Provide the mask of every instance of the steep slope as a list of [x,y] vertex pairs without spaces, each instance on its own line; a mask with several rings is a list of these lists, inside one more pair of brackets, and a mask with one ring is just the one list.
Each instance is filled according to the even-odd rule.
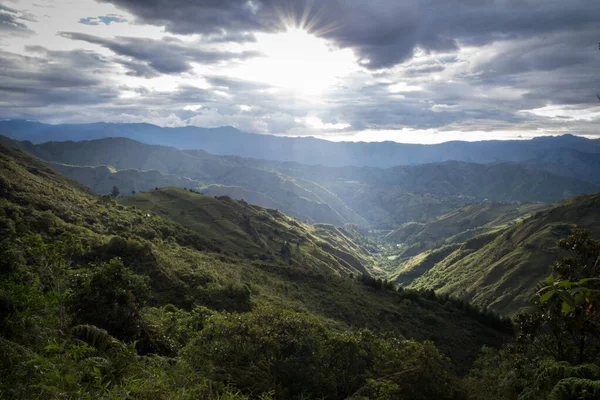
[[29,140],[35,143],[54,141],[99,139],[109,137],[125,137],[151,144],[169,145],[182,149],[202,149],[216,155],[231,155],[281,161],[291,161],[314,165],[343,166],[351,165],[360,166],[387,167],[455,160],[478,163],[487,163],[503,161],[520,162],[535,158],[544,151],[564,147],[586,152],[600,153],[600,140],[593,140],[567,135],[556,137],[543,137],[527,140],[467,142],[455,141],[432,145],[406,144],[391,142],[370,143],[360,142],[332,142],[311,137],[296,138],[245,133],[231,127],[210,129],[194,127],[164,128],[148,124],[115,124],[105,123],[70,125],[50,125],[27,121],[0,121],[0,133],[19,140]]
[[594,238],[600,237],[600,193],[573,198],[547,210],[539,212],[519,223],[492,236],[473,238],[435,264],[412,282],[409,286],[417,288],[431,288],[441,292],[462,296],[479,305],[484,305],[501,312],[513,312],[526,305],[536,284],[549,275],[549,266],[562,255],[556,246],[556,241],[567,236],[575,226],[590,230]]
[[120,203],[167,217],[197,233],[222,251],[241,256],[247,259],[280,262],[303,267],[309,266],[321,270],[331,269],[345,275],[349,274],[366,273],[366,267],[370,262],[367,255],[361,252],[361,248],[336,230],[337,235],[327,237],[327,241],[319,237],[318,228],[304,224],[273,209],[266,209],[226,197],[215,198],[173,187],[168,187],[121,198]]
[[[213,185],[209,185],[200,189],[200,193],[213,197],[227,196],[236,200],[243,200],[251,204],[266,208],[278,209],[282,209],[282,206],[269,197],[261,193],[249,190],[239,186]],[[288,211],[287,215],[294,217],[299,217]]]
[[[211,224],[209,219],[189,223],[190,229],[161,216],[96,196],[79,184],[61,176],[41,162],[21,151],[0,144],[0,231],[3,235],[0,257],[1,290],[8,290],[8,300],[16,289],[15,305],[27,294],[27,307],[19,316],[33,319],[20,336],[15,336],[20,350],[43,339],[45,324],[59,320],[52,308],[43,308],[39,299],[55,299],[56,289],[43,291],[48,279],[57,279],[68,272],[66,283],[105,273],[111,279],[109,266],[118,267],[121,263],[134,282],[148,282],[147,304],[140,302],[124,315],[128,318],[136,318],[137,323],[125,325],[133,330],[129,337],[112,330],[122,340],[140,340],[136,348],[168,355],[170,343],[165,340],[189,340],[185,337],[163,336],[161,324],[172,321],[171,317],[186,318],[193,326],[194,311],[195,306],[205,306],[213,310],[242,311],[269,306],[311,314],[341,334],[354,327],[364,327],[421,340],[429,339],[452,358],[456,368],[465,372],[483,344],[497,345],[508,337],[471,313],[420,295],[373,288],[358,281],[339,276],[331,269],[301,267],[275,262],[253,261],[217,252],[215,245],[192,229],[205,232],[202,223]],[[167,202],[174,194],[177,205],[199,208],[197,201],[213,204],[215,216],[221,210],[243,209],[245,213],[265,213],[228,199],[221,201],[176,189],[165,189],[139,198],[150,198],[168,210],[175,208]],[[313,227],[311,234],[339,249],[342,242],[350,246],[353,241],[352,232],[325,225]],[[116,290],[119,297],[132,295],[120,286],[129,283],[116,279],[101,287],[85,286],[85,290],[99,291],[100,302]],[[50,266],[44,259],[43,252],[57,248],[70,258],[51,268],[59,268],[57,276],[45,272]],[[113,329],[112,320],[101,313],[77,314],[83,305],[78,303],[73,316],[79,323],[88,324],[108,318],[106,329]],[[225,221],[214,220],[214,230],[238,232],[242,241],[252,244],[240,226],[224,226]],[[282,228],[294,221],[278,215],[272,220]],[[292,229],[280,232],[281,237],[298,235]],[[47,348],[39,353],[45,355],[55,350]],[[231,318],[237,314],[223,314],[223,318]],[[24,268],[30,272],[16,274]],[[116,307],[110,299],[108,307]],[[27,357],[36,355],[28,350]]]
[[[282,206],[282,211],[297,216],[306,221],[342,225],[346,223],[367,224],[365,220],[349,208],[333,194],[322,189],[309,182],[303,181],[274,172],[253,168],[241,168],[234,162],[223,157],[214,156],[202,151],[195,151],[192,155],[171,147],[147,145],[129,139],[117,138],[78,142],[50,142],[39,145],[35,145],[29,142],[16,142],[9,139],[0,137],[0,141],[15,145],[41,159],[56,163],[81,166],[111,166],[118,170],[158,171],[163,174],[176,176],[210,184],[223,184],[229,186],[240,186],[248,190],[260,192]],[[110,186],[110,182],[95,185]]]
[[473,204],[462,207],[425,224],[407,223],[387,235],[385,239],[392,243],[399,244],[406,250],[399,256],[409,257],[426,250],[437,248],[447,244],[460,243],[472,237],[507,224],[513,224],[522,218],[550,207],[546,204],[510,204],[493,202],[489,203]]

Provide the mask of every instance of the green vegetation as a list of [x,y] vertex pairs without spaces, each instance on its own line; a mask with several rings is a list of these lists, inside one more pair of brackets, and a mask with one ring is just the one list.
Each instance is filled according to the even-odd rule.
[[[0,393],[3,398],[143,399],[190,398],[235,399],[258,398],[407,398],[457,398],[463,392],[460,374],[467,372],[483,343],[495,347],[509,340],[510,327],[502,320],[451,299],[414,291],[396,291],[389,285],[371,285],[352,271],[353,279],[335,266],[369,258],[360,244],[357,230],[350,226],[340,228],[329,225],[306,226],[274,210],[266,210],[226,198],[215,199],[172,187],[123,198],[139,204],[126,206],[108,196],[98,197],[76,182],[68,180],[21,151],[0,144]],[[242,221],[248,217],[259,236],[252,237]],[[214,220],[202,216],[201,209],[210,209]],[[258,253],[256,261],[244,256],[245,251]],[[271,229],[279,229],[278,237],[268,238]],[[296,246],[295,237],[312,241]],[[262,239],[267,245],[263,253],[257,250]],[[271,259],[261,260],[260,254],[270,255]]]
[[[574,225],[588,228],[597,236],[600,195],[582,196],[527,217],[537,205],[529,205],[501,218],[497,209],[472,206],[432,222],[407,224],[394,234],[422,238],[449,236],[442,247],[432,248],[402,261],[403,269],[388,280],[379,262],[391,245],[361,235],[361,228],[353,225],[306,224],[275,209],[262,208],[224,196],[215,198],[176,187],[159,188],[126,196],[98,196],[17,149],[0,144],[0,395],[2,399],[39,398],[108,399],[466,399],[596,399],[600,394],[600,314],[600,243]],[[492,311],[522,305],[533,296],[532,311],[515,315],[512,321]],[[452,227],[461,216],[472,216],[456,229]],[[548,278],[548,266],[563,255],[569,256],[555,263]],[[396,288],[396,281],[410,286]]]
[[461,243],[474,236],[514,224],[526,217],[549,207],[545,204],[511,204],[492,202],[494,203],[471,204],[450,212],[424,224],[420,224],[413,222],[404,224],[386,236],[386,239],[392,243],[402,244],[405,250],[400,257],[410,257],[424,251],[456,243]]
[[[281,206],[281,210],[288,215],[295,216],[304,221],[336,224],[353,223],[367,225],[366,221],[331,192],[314,183],[257,167],[243,166],[238,158],[217,156],[201,151],[181,151],[171,147],[147,145],[132,140],[120,138],[109,138],[101,140],[74,142],[52,142],[36,145],[29,142],[16,142],[0,135],[0,141],[20,148],[41,159],[51,163],[50,166],[91,188],[99,194],[108,194],[115,183],[126,193],[133,191],[147,190],[154,187],[173,186],[184,188],[198,188],[201,182],[206,185],[219,184],[225,187],[241,187],[253,192],[261,193],[275,203]],[[103,169],[89,168],[82,169],[74,166],[90,167],[109,166],[116,170],[111,172]],[[236,190],[231,190],[224,194],[232,196],[240,192]]]
[[547,266],[564,253],[556,244],[557,240],[567,237],[575,227],[588,229],[594,237],[600,237],[600,194],[577,197],[566,201],[550,209],[538,212],[519,223],[503,230],[472,238],[434,264],[420,270],[421,275],[410,282],[409,286],[418,289],[430,289],[468,299],[478,306],[486,306],[503,313],[512,313],[528,305],[530,294],[537,284],[547,276]]
[[90,167],[69,165],[49,162],[48,165],[54,170],[67,177],[82,183],[96,193],[101,195],[110,194],[114,186],[118,187],[122,195],[127,195],[133,192],[150,190],[155,187],[175,186],[182,188],[191,188],[195,189],[202,186],[202,182],[173,175],[166,175],[156,171],[141,171],[134,169],[117,170],[113,167],[103,166]]
[[516,342],[500,350],[487,349],[482,355],[467,380],[472,399],[551,399],[555,400],[578,399],[596,399],[600,397],[600,331],[598,302],[600,298],[600,242],[591,239],[588,232],[576,230],[568,238],[559,241],[557,246],[569,255],[553,265],[551,277],[537,287],[532,299],[534,309],[526,314],[520,314],[515,317],[517,332]]
[[318,225],[311,226],[289,217],[276,210],[262,208],[226,197],[215,198],[177,188],[165,188],[137,194],[121,199],[121,203],[167,217],[197,233],[221,251],[247,259],[286,263],[290,265],[318,270],[332,269],[345,275],[365,272],[370,261],[368,255],[355,243],[350,235],[339,229],[332,226]]

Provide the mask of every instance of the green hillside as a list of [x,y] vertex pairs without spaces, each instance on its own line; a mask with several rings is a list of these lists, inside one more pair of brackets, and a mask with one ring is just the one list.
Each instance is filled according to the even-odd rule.
[[563,255],[556,245],[557,240],[568,236],[574,227],[588,229],[593,237],[600,238],[600,194],[575,197],[544,211],[538,212],[519,223],[508,228],[473,238],[437,260],[435,264],[421,269],[421,274],[410,283],[410,287],[434,289],[439,292],[461,296],[481,306],[487,306],[500,312],[511,313],[527,305],[534,287],[549,274],[548,266]]
[[114,186],[117,186],[122,194],[127,195],[139,191],[146,191],[157,187],[174,186],[182,188],[198,188],[203,186],[202,182],[179,176],[173,175],[165,175],[156,170],[150,171],[140,171],[135,169],[117,170],[111,167],[104,166],[90,167],[61,164],[49,162],[48,165],[54,170],[67,177],[75,180],[83,184],[98,194],[110,194]]
[[[0,347],[0,392],[3,398],[25,398],[250,399],[348,398],[357,393],[369,398],[384,398],[382,392],[409,399],[431,398],[452,399],[459,391],[455,374],[467,371],[482,345],[497,346],[508,339],[505,322],[458,303],[415,292],[396,291],[380,282],[339,276],[334,262],[351,261],[341,248],[359,254],[354,230],[318,224],[310,229],[279,213],[227,199],[216,199],[172,188],[144,193],[126,200],[137,201],[136,207],[120,204],[106,196],[101,198],[21,151],[0,144]],[[268,248],[283,237],[309,239],[333,260],[325,269],[322,263],[303,265],[272,260],[252,260],[236,255],[227,238],[237,235],[238,251],[258,251],[259,245],[237,221],[247,215],[263,239],[268,229],[280,229]],[[146,211],[141,204],[156,206],[158,213]],[[441,357],[435,347],[451,358],[450,362]],[[309,251],[312,245],[301,244],[301,251]],[[211,210],[208,218],[201,210]],[[181,208],[178,214],[172,202]],[[192,218],[182,217],[183,210]]]
[[473,204],[462,207],[424,224],[412,223],[406,223],[387,235],[385,240],[401,246],[403,252],[397,253],[398,257],[410,257],[424,251],[455,243],[460,243],[470,238],[497,228],[514,224],[518,222],[523,218],[551,206],[547,204],[511,204],[492,202]]
[[309,266],[321,270],[331,269],[345,275],[366,272],[371,261],[358,245],[336,228],[332,229],[333,234],[327,235],[325,240],[319,236],[321,229],[319,225],[311,226],[289,217],[274,209],[266,209],[226,197],[215,198],[186,190],[170,187],[120,198],[120,203],[167,217],[197,233],[222,251],[252,260],[275,261],[303,267]]
[[[173,175],[183,179],[202,182],[207,185],[218,184],[229,186],[239,186],[251,191],[259,192],[281,205],[282,211],[310,222],[340,224],[348,223],[368,224],[363,218],[344,204],[336,195],[314,184],[274,172],[250,167],[241,168],[236,162],[225,157],[214,156],[203,151],[184,152],[171,147],[148,145],[127,139],[117,138],[77,142],[51,142],[35,145],[29,142],[19,142],[0,136],[0,141],[20,148],[40,159],[54,163],[79,166],[109,166],[118,170],[157,171],[164,175]],[[99,182],[86,176],[86,180],[79,182],[103,188],[113,183],[112,176],[106,175],[108,182]],[[137,181],[126,185],[144,187],[144,182]],[[165,181],[165,177],[159,177],[159,182],[151,187],[159,186],[160,181]],[[171,180],[173,186],[179,186],[175,181]],[[141,179],[148,175],[140,174]]]
[[[261,193],[249,190],[239,186],[234,186],[218,185],[210,185],[200,188],[200,193],[213,197],[218,197],[227,196],[236,200],[243,200],[251,204],[266,208],[278,209],[282,209],[282,206],[269,197]],[[294,215],[293,213],[287,212],[288,216],[298,217],[298,215]]]

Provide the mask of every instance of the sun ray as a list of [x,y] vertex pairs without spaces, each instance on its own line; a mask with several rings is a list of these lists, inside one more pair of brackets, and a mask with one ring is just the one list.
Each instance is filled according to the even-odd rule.
[[336,26],[322,23],[320,16],[323,12],[323,5],[316,6],[314,2],[305,2],[302,9],[292,7],[288,2],[286,6],[280,3],[273,9],[279,24],[268,33],[256,33],[255,49],[264,56],[246,61],[231,73],[237,77],[262,82],[274,87],[291,91],[295,96],[314,97],[321,96],[325,91],[339,85],[341,79],[361,67],[352,49],[341,49],[322,36],[334,30]]
[[322,17],[324,14],[324,8],[326,3],[323,2],[317,6],[314,0],[309,0],[302,3],[302,10],[294,9],[291,2],[284,3],[287,7],[279,3],[274,8],[279,30],[284,31],[291,29],[300,29],[319,37],[334,31],[340,27],[332,22],[328,23],[324,23]]

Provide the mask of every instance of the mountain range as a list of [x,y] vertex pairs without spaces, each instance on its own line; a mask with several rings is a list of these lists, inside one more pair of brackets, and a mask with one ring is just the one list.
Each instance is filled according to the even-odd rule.
[[165,185],[196,189],[240,199],[250,197],[261,205],[276,208],[291,216],[310,222],[340,225],[347,223],[379,229],[394,229],[406,222],[425,222],[468,203],[487,201],[516,202],[554,202],[570,196],[597,191],[600,187],[591,182],[560,176],[525,165],[506,163],[480,164],[455,161],[388,168],[310,166],[296,163],[259,160],[234,156],[216,156],[201,150],[179,150],[173,147],[143,144],[130,139],[112,138],[75,142],[51,142],[36,144],[3,138],[5,142],[15,145],[45,161],[65,175],[77,180],[101,194],[107,194],[114,184],[127,193]]
[[596,154],[600,153],[600,141],[569,135],[554,137],[541,137],[530,140],[518,140],[467,142],[455,141],[432,145],[406,144],[391,142],[332,142],[311,137],[289,137],[253,134],[240,131],[232,127],[206,128],[192,127],[165,128],[149,124],[102,123],[50,125],[37,122],[20,120],[0,120],[0,134],[19,140],[27,140],[37,144],[52,141],[73,141],[92,140],[111,137],[123,137],[150,144],[171,146],[182,150],[201,149],[216,155],[231,155],[277,161],[290,161],[311,165],[338,166],[369,166],[383,168],[396,166],[440,162],[452,160],[476,163],[511,162],[524,162],[543,163],[545,157],[558,149],[567,149]]
[[[87,276],[85,271],[116,257],[127,266],[128,277],[106,283],[113,291],[138,279],[147,282],[148,300],[143,312],[133,308],[126,313],[128,319],[137,323],[141,334],[139,348],[170,355],[166,336],[157,332],[159,326],[152,313],[180,308],[182,313],[202,311],[201,305],[225,312],[247,312],[253,308],[279,307],[313,315],[335,329],[344,331],[350,326],[397,332],[410,338],[434,340],[446,354],[452,355],[456,369],[465,371],[483,343],[501,344],[506,338],[506,325],[493,326],[495,317],[453,307],[415,293],[399,294],[388,285],[387,289],[375,281],[375,288],[356,279],[373,267],[372,250],[351,227],[335,227],[331,225],[306,225],[275,210],[262,208],[228,198],[214,198],[174,187],[151,190],[116,200],[93,194],[84,186],[57,173],[41,161],[16,148],[0,143],[0,230],[3,234],[2,246],[11,245],[9,254],[3,246],[3,254],[18,261],[0,264],[2,275],[33,268],[29,274],[21,274],[18,279],[60,279],[59,275],[46,277],[42,252],[51,251],[53,244],[71,246],[67,240],[76,240],[83,245],[64,268],[70,268],[74,280]],[[115,320],[97,310],[107,302],[102,298],[90,306],[95,310],[86,317],[81,316],[84,298],[75,307],[82,323],[95,323],[124,340],[123,332],[115,329]],[[11,296],[22,287],[1,283],[0,300],[4,301],[5,292]],[[118,306],[111,296],[106,306],[113,311]],[[22,251],[33,256],[28,260],[19,258]],[[89,290],[110,290],[90,285]],[[20,298],[14,297],[14,303],[21,307]]]

